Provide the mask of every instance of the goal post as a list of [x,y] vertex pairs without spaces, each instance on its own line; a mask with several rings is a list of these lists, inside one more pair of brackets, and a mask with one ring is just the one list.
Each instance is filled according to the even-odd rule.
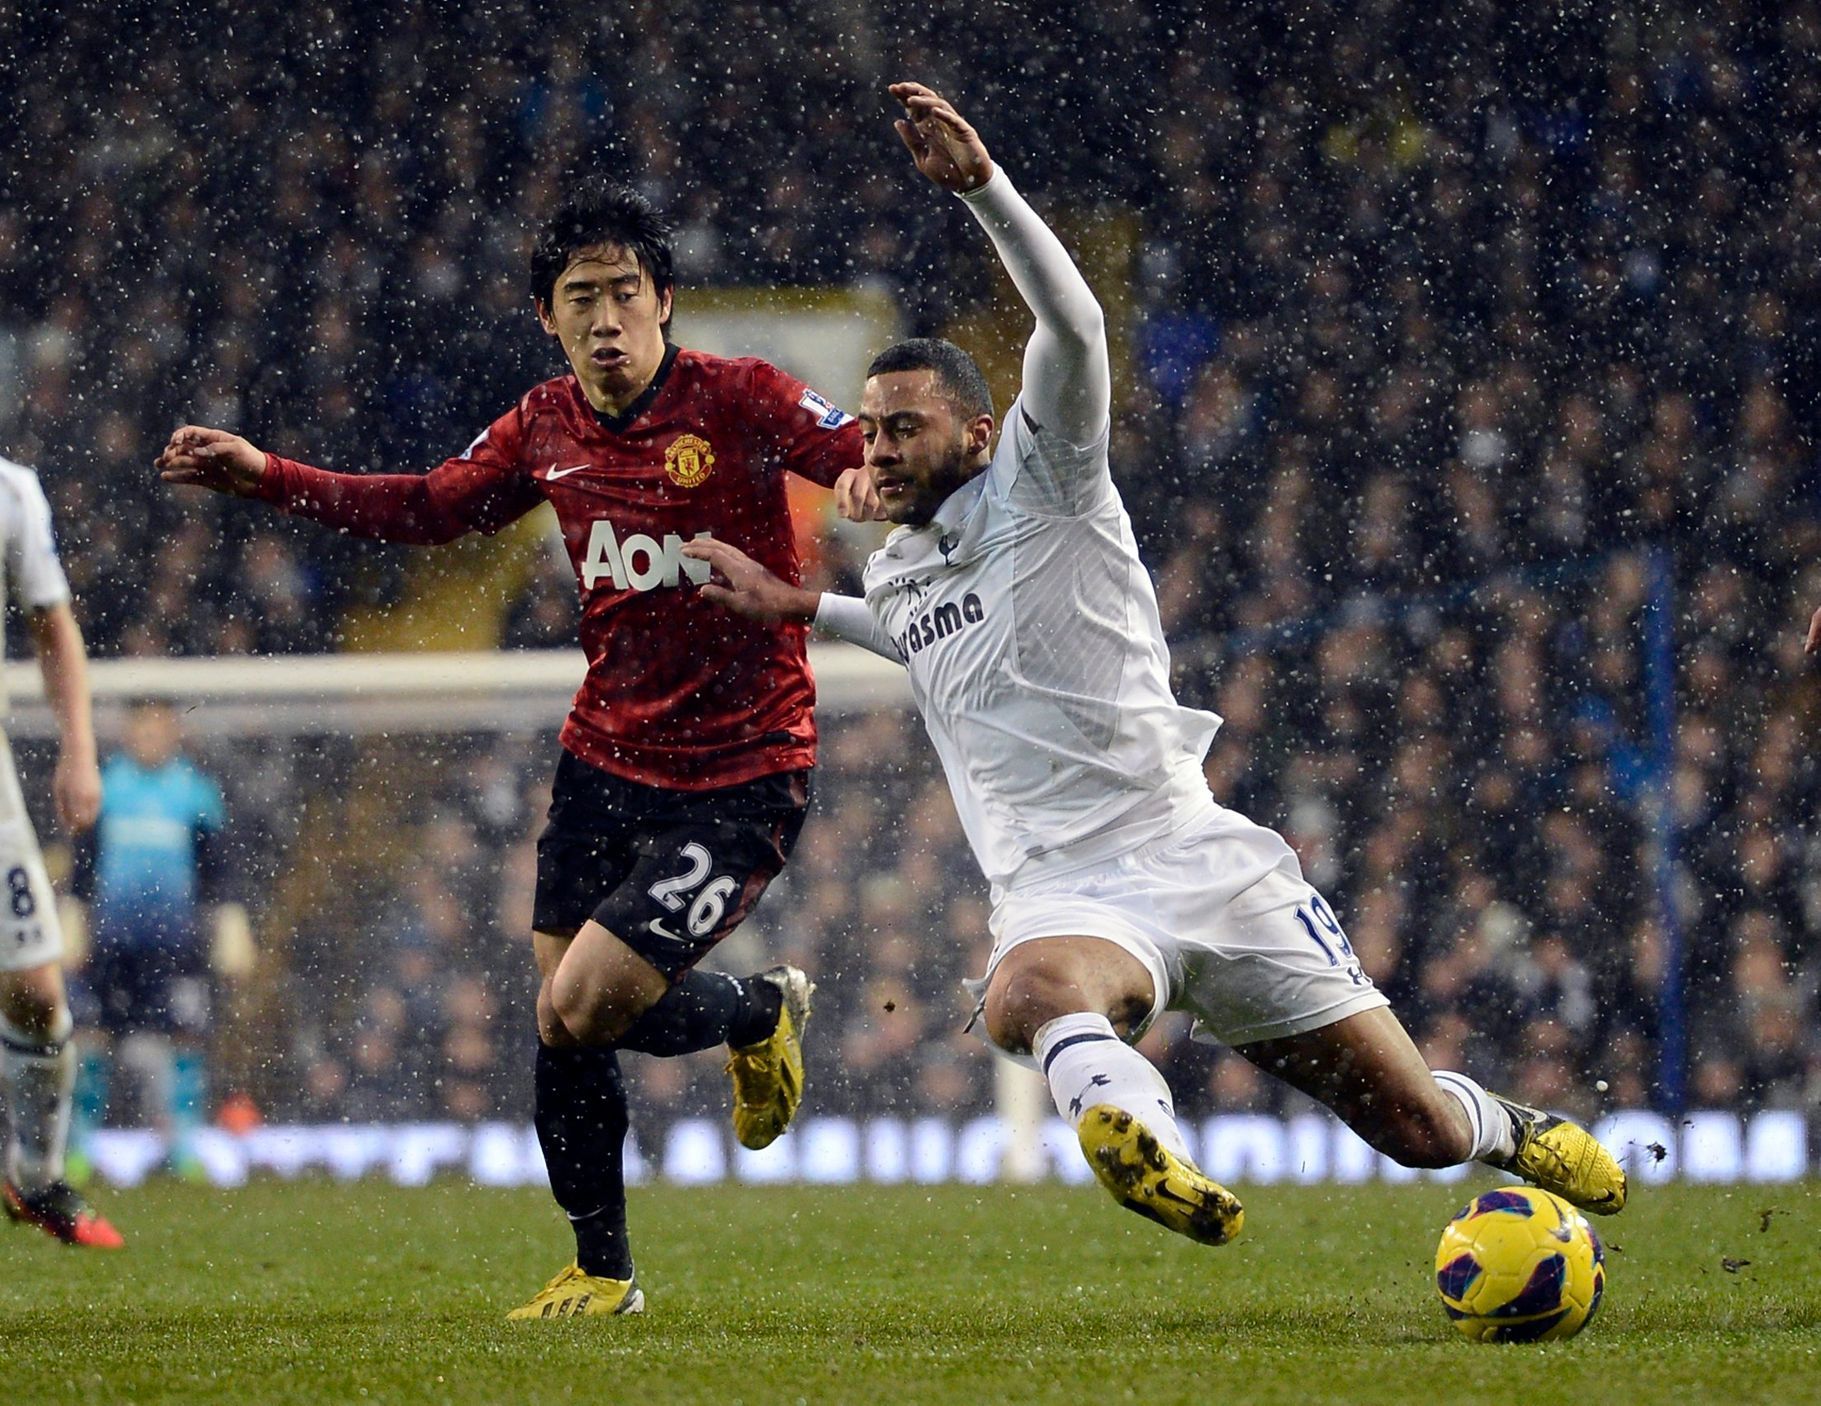
[[[89,667],[92,695],[101,706],[157,697],[181,706],[189,735],[217,737],[346,733],[431,733],[555,729],[567,714],[586,670],[582,655],[572,649],[286,656],[113,659],[92,661]],[[909,689],[902,668],[856,645],[817,642],[809,647],[821,713],[836,714],[909,705]],[[14,740],[55,737],[55,719],[45,699],[38,669],[27,661],[7,664],[4,679],[11,707],[6,730]]]
[[[287,1104],[310,1076],[314,1050],[346,1053],[361,1042],[373,985],[389,978],[399,944],[422,940],[422,907],[457,900],[472,932],[463,950],[492,986],[490,1039],[502,1049],[512,1030],[527,1028],[529,881],[522,879],[541,818],[557,735],[586,670],[580,650],[102,659],[89,666],[104,757],[121,737],[125,706],[141,698],[169,701],[178,712],[188,749],[229,794],[229,824],[221,847],[234,893],[252,911],[258,956],[251,972],[221,990],[213,1039],[218,1087],[248,1092],[262,1107]],[[56,724],[34,663],[6,665],[7,725],[52,875],[67,874],[71,850],[49,814],[49,773],[55,757]],[[850,717],[909,706],[908,682],[900,666],[850,644],[817,642],[809,647],[825,737],[836,735]],[[476,788],[467,774],[489,768],[511,816],[453,859],[432,850]],[[395,1057],[414,1069],[441,1058],[405,1048],[418,1034],[406,1032]],[[502,1054],[494,1084],[510,1091],[519,1073]],[[495,1094],[484,1101],[511,1106],[516,1095]]]

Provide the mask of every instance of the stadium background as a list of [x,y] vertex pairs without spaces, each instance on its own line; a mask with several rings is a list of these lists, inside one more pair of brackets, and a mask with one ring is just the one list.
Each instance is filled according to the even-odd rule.
[[[1068,233],[1108,309],[1116,356],[1114,463],[1157,583],[1185,697],[1227,717],[1208,764],[1218,796],[1285,830],[1431,1057],[1584,1117],[1625,1109],[1800,1114],[1821,1125],[1821,846],[1814,841],[1816,673],[1800,657],[1801,626],[1821,598],[1821,483],[1814,457],[1821,236],[1821,17],[1813,4],[1571,7],[1541,23],[1498,5],[1227,6],[1197,19],[1190,7],[637,4],[556,26],[531,4],[247,7],[184,3],[0,10],[11,73],[0,110],[0,450],[41,470],[92,647],[106,659],[437,647],[571,647],[574,588],[530,527],[500,543],[413,555],[157,488],[149,464],[172,424],[195,419],[338,469],[433,465],[558,364],[524,305],[526,239],[568,169],[604,165],[649,191],[678,220],[679,338],[692,339],[692,312],[792,288],[895,306],[902,326],[978,347],[1007,399],[1024,330],[965,216],[921,186],[890,134],[882,82],[913,74],[952,94],[1011,172]],[[524,1120],[529,1107],[529,859],[555,743],[524,716],[454,735],[223,737],[190,720],[232,803],[236,852],[263,945],[260,970],[224,996],[215,1085],[248,1093],[272,1123]],[[992,1063],[968,1037],[956,979],[985,955],[985,897],[914,719],[890,707],[828,718],[818,803],[794,864],[727,959],[782,954],[822,980],[811,1097],[824,1113],[964,1121],[992,1106]],[[1302,1111],[1238,1060],[1185,1044],[1171,1021],[1152,1040],[1183,1104],[1195,1114]],[[720,1109],[715,1061],[634,1061],[641,1130]],[[822,580],[851,585],[867,539],[836,532],[815,559]]]

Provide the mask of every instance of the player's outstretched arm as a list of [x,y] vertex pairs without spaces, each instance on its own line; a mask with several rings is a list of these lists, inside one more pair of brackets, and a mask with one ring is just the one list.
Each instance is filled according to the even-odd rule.
[[1806,640],[1806,651],[1811,654],[1821,650],[1821,609],[1817,609],[1811,620]]
[[773,622],[811,623],[815,618],[820,593],[793,586],[731,544],[709,537],[702,537],[683,543],[682,553],[707,562],[713,572],[710,580],[697,588],[703,598],[744,617]]
[[697,588],[703,598],[750,619],[812,623],[821,631],[901,663],[901,656],[877,627],[864,600],[792,586],[730,544],[706,536],[682,544],[683,553],[710,563],[712,579]]
[[494,531],[541,502],[530,479],[514,480],[503,469],[466,460],[449,461],[429,474],[352,474],[335,472],[269,455],[238,435],[207,427],[184,426],[176,430],[155,463],[162,481],[266,501],[287,514],[308,518],[358,536],[421,545],[444,544],[475,530]]
[[894,125],[920,171],[937,185],[961,197],[992,240],[999,257],[1038,323],[1024,357],[1024,409],[1041,425],[1074,444],[1090,444],[1104,432],[1110,420],[1110,372],[1103,311],[1065,248],[994,164],[978,134],[943,97],[923,85],[907,82],[891,85],[890,94],[905,107],[905,116]]
[[186,425],[176,430],[155,463],[164,482],[194,486],[243,497],[256,496],[266,468],[266,455],[244,438],[219,429]]

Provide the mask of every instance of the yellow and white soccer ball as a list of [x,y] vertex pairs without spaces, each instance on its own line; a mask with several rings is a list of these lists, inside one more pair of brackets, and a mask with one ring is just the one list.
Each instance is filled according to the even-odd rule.
[[1593,1317],[1601,1301],[1605,1279],[1603,1245],[1584,1217],[1563,1199],[1529,1186],[1483,1192],[1459,1211],[1444,1229],[1435,1258],[1436,1283],[1444,1310],[1459,1331],[1478,1342],[1531,1342],[1567,1339],[1581,1330]]

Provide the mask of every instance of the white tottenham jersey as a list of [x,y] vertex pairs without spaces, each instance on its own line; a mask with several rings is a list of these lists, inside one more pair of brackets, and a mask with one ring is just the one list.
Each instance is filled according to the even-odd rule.
[[1221,719],[1178,704],[1170,688],[1168,656],[1151,579],[1139,557],[1130,521],[1110,475],[1105,434],[1087,447],[1070,446],[1030,421],[1021,396],[1012,406],[990,467],[946,500],[928,525],[897,528],[867,563],[864,578],[868,611],[907,666],[915,699],[941,760],[962,822],[983,871],[1000,892],[1023,878],[1097,860],[1153,838],[1212,801],[1200,766]]
[[[0,457],[0,601],[9,592],[25,610],[47,609],[68,601],[71,594],[55,547],[50,509],[35,472]],[[4,624],[0,622],[0,647],[4,646]],[[6,705],[4,690],[0,687],[0,709]]]

